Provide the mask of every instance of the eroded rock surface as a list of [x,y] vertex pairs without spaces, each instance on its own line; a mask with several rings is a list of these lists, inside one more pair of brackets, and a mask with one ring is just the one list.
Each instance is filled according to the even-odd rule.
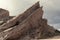
[[[24,40],[26,39],[29,40],[29,39],[42,39],[42,38],[48,38],[54,36],[56,34],[56,30],[52,26],[48,25],[47,21],[48,22],[47,19],[42,18],[43,17],[43,10],[42,7],[40,7],[39,2],[35,3],[33,6],[28,9],[25,12],[17,16],[9,16],[9,12],[7,12],[5,11],[5,12],[2,11],[2,12],[0,12],[1,14],[5,14],[6,16],[4,16],[5,17],[7,16],[9,18],[8,21],[6,21],[5,23],[1,24],[1,26],[0,26],[0,38],[3,38],[3,40]],[[5,12],[8,14],[6,15]]]

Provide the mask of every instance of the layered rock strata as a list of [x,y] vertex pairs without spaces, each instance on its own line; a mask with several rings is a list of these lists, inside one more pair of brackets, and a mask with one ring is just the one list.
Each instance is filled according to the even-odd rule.
[[[13,17],[5,23],[0,26],[0,38],[3,38],[3,40],[21,40],[24,39],[25,40],[28,36],[30,39],[41,39],[41,38],[47,38],[55,35],[55,29],[49,25],[48,26],[47,19],[42,18],[43,17],[43,10],[42,7],[40,7],[39,2],[35,3],[33,6],[28,9],[23,13],[17,16]],[[11,17],[11,16],[10,16]],[[25,38],[25,39],[24,39]]]

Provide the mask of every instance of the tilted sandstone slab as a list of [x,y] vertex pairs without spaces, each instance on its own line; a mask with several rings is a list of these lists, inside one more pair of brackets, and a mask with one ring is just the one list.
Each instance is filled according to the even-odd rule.
[[31,40],[32,38],[35,39],[39,39],[52,37],[55,35],[55,29],[47,24],[47,20],[45,19],[40,19],[39,23],[38,21],[39,26],[37,27],[36,25],[36,28],[32,28],[26,32],[29,33],[21,38],[19,39],[23,39],[28,36]]
[[[2,28],[4,30],[4,29],[7,29],[7,30],[4,31],[0,33],[0,38],[3,38],[3,40],[18,40],[19,39],[20,40],[22,38],[25,40],[24,37],[28,36],[32,38],[45,38],[46,36],[48,37],[54,35],[55,32],[55,29],[53,28],[47,24],[47,20],[46,19],[44,19],[42,17],[43,16],[43,10],[42,10],[42,7],[39,7],[39,3],[38,6],[35,5],[34,8],[32,7],[29,10],[27,10],[28,12],[24,13],[18,16],[13,18],[13,19],[11,19],[12,20],[5,24],[6,25],[5,28],[4,28],[4,26],[1,26]],[[12,24],[12,21],[14,24]],[[16,21],[18,24],[16,24]],[[7,26],[9,24],[9,26]],[[10,27],[12,27],[11,29]],[[24,18],[22,19],[22,18]],[[16,20],[14,21],[14,20]],[[11,22],[11,23],[10,22]],[[15,23],[14,22],[15,22]],[[8,29],[9,28],[9,29]],[[8,31],[7,31],[8,30]]]
[[17,24],[15,23],[20,23],[24,20],[36,10],[40,7],[39,4],[39,2],[37,2],[37,3],[28,9],[23,13],[22,14],[17,16],[12,19],[7,21],[7,22],[0,26],[0,32],[11,27],[15,26]]
[[[14,27],[14,29],[8,33],[7,34],[6,38],[4,39],[9,40],[17,40],[17,39],[22,37],[23,36],[30,35],[31,37],[33,36],[36,38],[43,38],[47,36],[50,37],[48,36],[52,36],[53,33],[53,36],[55,32],[54,29],[49,26],[48,27],[47,20],[43,19],[42,18],[43,12],[41,7],[40,9],[39,9],[34,12],[32,13],[34,14],[32,14],[20,24],[18,26]],[[31,35],[30,33],[34,33],[32,36]],[[30,30],[30,31],[29,32],[29,30]],[[51,31],[50,32],[50,30],[51,30]],[[34,32],[34,31],[35,31],[36,32]]]
[[[9,32],[5,35],[7,35],[6,39],[9,40],[10,39],[11,40],[15,39],[14,40],[17,38],[22,36],[22,34],[23,34],[28,30],[31,28],[39,27],[38,24],[38,19],[39,21],[42,17],[43,13],[42,8],[40,8],[35,11],[29,16],[28,17],[27,19],[26,19],[21,23],[15,27],[14,27],[12,31]],[[32,21],[32,19],[33,19],[33,20]]]

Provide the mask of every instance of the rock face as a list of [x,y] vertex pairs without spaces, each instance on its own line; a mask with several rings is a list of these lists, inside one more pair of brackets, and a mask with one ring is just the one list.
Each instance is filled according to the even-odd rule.
[[[55,29],[52,27],[48,25],[47,20],[47,19],[42,18],[43,14],[43,12],[42,7],[39,6],[39,2],[36,3],[31,7],[28,9],[23,13],[17,16],[16,16],[9,20],[5,23],[0,26],[0,38],[3,38],[3,40],[25,40],[28,36],[31,40],[32,38],[35,39],[47,38],[53,36],[54,36],[55,33]],[[8,16],[9,16],[9,15],[8,14]],[[10,17],[11,17],[11,16],[10,15]],[[11,28],[11,29],[10,30],[10,28]],[[9,30],[8,31],[8,29],[9,29]],[[7,31],[6,32],[6,30],[7,30]]]
[[7,21],[9,18],[9,12],[8,11],[1,8],[0,9],[0,21]]
[[[15,16],[9,16],[9,11],[4,9],[0,8],[0,22],[2,22],[2,21],[5,22],[14,17]],[[0,24],[1,24],[2,23],[0,23]]]
[[28,9],[26,10],[28,11],[26,11],[20,15],[17,16],[12,19],[7,21],[7,23],[6,23],[1,26],[0,27],[0,31],[10,28],[12,26],[14,26],[18,21],[20,23],[30,15],[37,9],[39,8],[39,3],[37,1],[37,3]]

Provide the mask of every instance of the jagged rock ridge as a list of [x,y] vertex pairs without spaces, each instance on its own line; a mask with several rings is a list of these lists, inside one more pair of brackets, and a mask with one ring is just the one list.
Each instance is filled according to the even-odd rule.
[[[38,39],[38,38],[41,39],[41,38],[48,38],[48,37],[54,36],[55,33],[55,29],[49,25],[48,26],[47,19],[45,19],[41,17],[43,16],[43,10],[42,7],[40,7],[39,2],[36,3],[31,7],[28,9],[23,13],[19,15],[14,17],[14,16],[11,17],[11,16],[9,16],[9,12],[7,11],[7,12],[5,11],[6,13],[3,12],[3,14],[5,14],[6,16],[9,16],[8,18],[10,18],[4,23],[0,26],[0,38],[3,38],[3,40],[23,40],[24,39],[25,40],[28,36],[31,39],[33,38],[33,39]],[[6,13],[7,13],[8,15],[6,15]],[[3,10],[2,10],[3,11]],[[5,17],[5,16],[4,16]],[[2,18],[3,19],[3,18]],[[4,19],[5,20],[5,19]],[[26,37],[26,38],[25,38]]]

